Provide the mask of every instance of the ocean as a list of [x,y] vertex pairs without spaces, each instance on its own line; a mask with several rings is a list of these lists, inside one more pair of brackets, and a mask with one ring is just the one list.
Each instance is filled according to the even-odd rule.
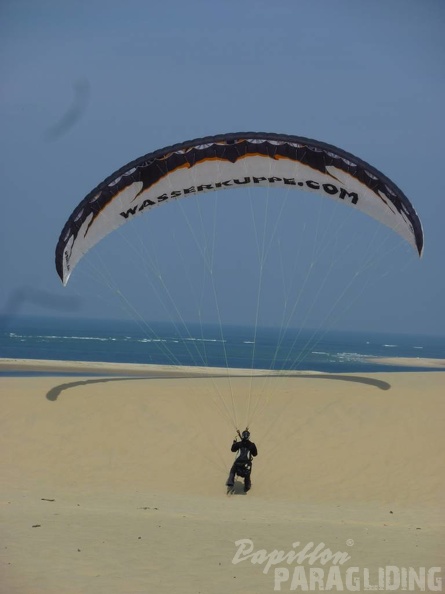
[[136,363],[265,369],[291,369],[338,373],[419,370],[417,366],[382,365],[372,361],[374,357],[396,357],[445,358],[445,339],[441,337],[391,334],[376,334],[369,332],[326,332],[290,329],[283,333],[276,329],[239,327],[191,324],[184,326],[167,323],[142,324],[131,321],[45,318],[41,317],[20,317],[8,318],[3,315],[0,319],[0,357],[9,358]]

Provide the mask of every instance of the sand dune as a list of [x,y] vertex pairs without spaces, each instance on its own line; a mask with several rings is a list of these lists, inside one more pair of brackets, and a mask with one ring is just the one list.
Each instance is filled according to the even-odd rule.
[[[164,365],[95,362],[50,360],[42,359],[22,359],[0,358],[0,371],[35,371],[49,373],[76,373],[94,374],[101,373],[109,375],[131,375],[144,376],[158,374],[170,376],[177,375],[183,376],[185,374],[190,376],[215,374],[226,375],[252,375],[252,369],[234,369],[201,367],[197,366],[191,367]],[[441,359],[413,357],[368,357],[370,363],[393,366],[443,369],[445,366],[445,359]],[[303,372],[273,371],[273,375],[298,375]],[[254,370],[255,375],[270,375],[270,370]]]
[[[218,371],[204,378],[184,369],[181,377],[159,375],[160,369],[146,377],[89,377],[0,378],[1,393],[2,509],[4,536],[2,581],[4,593],[143,593],[154,592],[217,593],[226,591],[248,593],[274,592],[275,566],[264,573],[265,564],[254,564],[248,559],[232,564],[239,539],[250,539],[255,549],[290,551],[313,543],[312,550],[322,544],[351,558],[339,567],[345,592],[347,567],[369,568],[371,584],[378,581],[378,567],[442,567],[445,480],[443,470],[445,440],[443,431],[445,374],[439,372],[335,375],[301,373],[291,377],[221,377]],[[234,412],[240,429],[250,417],[252,436],[260,451],[253,470],[253,490],[245,496],[239,484],[235,495],[226,496],[224,484],[233,456],[229,448],[235,433]],[[290,580],[281,582],[281,591],[290,591],[292,574],[298,563],[276,565],[290,571]],[[331,562],[324,566],[317,561],[313,564],[328,573]],[[309,576],[310,559],[301,563]],[[311,591],[320,591],[315,582]]]
[[406,366],[413,367],[434,368],[441,369],[445,367],[445,360],[443,359],[426,358],[414,357],[372,357],[372,362],[379,364],[387,365]]

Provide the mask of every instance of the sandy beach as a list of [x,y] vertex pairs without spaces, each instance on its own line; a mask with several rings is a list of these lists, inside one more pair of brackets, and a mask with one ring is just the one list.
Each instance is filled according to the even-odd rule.
[[[381,591],[401,591],[404,579],[416,592],[413,570],[421,582],[424,567],[426,591],[438,591],[438,568],[444,569],[444,531],[445,375],[441,372],[345,374],[294,373],[270,376],[239,371],[135,366],[62,362],[57,364],[2,360],[1,370],[36,370],[77,375],[34,377],[1,377],[2,522],[3,526],[1,593],[15,594],[62,594],[231,593],[256,594],[278,591],[304,591],[321,591],[331,582],[332,591],[355,591],[366,591],[367,586],[382,586]],[[239,428],[250,418],[252,437],[259,449],[252,476],[253,488],[246,496],[239,482],[234,495],[227,496],[224,484],[234,456],[229,449],[235,435],[234,414]],[[291,551],[301,555],[285,561],[283,555]],[[283,551],[281,559],[271,556],[275,550]],[[391,587],[400,578],[400,590]]]

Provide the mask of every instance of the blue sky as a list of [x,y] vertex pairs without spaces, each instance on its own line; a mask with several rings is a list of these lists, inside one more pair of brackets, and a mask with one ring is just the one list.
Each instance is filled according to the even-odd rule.
[[[80,276],[63,289],[54,269],[54,250],[61,229],[75,206],[93,187],[126,162],[165,145],[210,134],[249,130],[296,134],[334,144],[371,163],[395,181],[411,199],[424,225],[425,251],[421,261],[404,249],[374,279],[338,322],[336,327],[445,335],[443,254],[444,250],[444,207],[441,151],[444,134],[445,76],[445,5],[441,0],[345,1],[173,1],[164,3],[141,1],[3,1],[0,6],[0,34],[2,91],[0,100],[2,204],[0,313],[121,317],[122,311],[95,288],[87,276]],[[237,255],[248,252],[248,233],[231,228],[219,285],[222,308],[226,307],[229,322],[251,321],[247,297],[255,299],[256,279]],[[116,273],[141,315],[164,319],[163,308],[144,309],[145,302],[154,300],[150,292],[124,273],[116,237],[105,244],[102,254],[116,264]],[[188,244],[177,219],[174,244],[165,242],[159,253],[168,255],[172,288],[177,304],[185,293],[175,272]],[[268,285],[262,290],[262,317],[281,307]],[[167,210],[155,223],[160,242],[168,238],[174,226]],[[292,266],[292,247],[286,243],[292,224],[283,225],[282,252],[287,270]],[[237,207],[232,196],[220,217],[221,226]],[[184,297],[182,316],[192,320],[194,306]],[[340,274],[331,281],[339,296],[345,279]],[[307,323],[319,323],[317,307],[307,316]],[[316,290],[310,287],[304,298],[310,303]],[[187,282],[193,286],[195,273],[191,270]],[[270,263],[271,269],[279,269],[278,259]],[[271,324],[281,316],[270,314]],[[323,284],[324,301],[330,300]]]

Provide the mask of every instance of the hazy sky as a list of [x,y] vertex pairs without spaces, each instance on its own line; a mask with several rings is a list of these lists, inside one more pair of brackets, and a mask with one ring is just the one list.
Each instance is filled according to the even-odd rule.
[[[122,165],[143,154],[180,141],[217,133],[253,130],[296,134],[334,144],[361,157],[388,175],[409,196],[423,223],[426,247],[421,261],[407,247],[398,248],[371,282],[351,304],[335,327],[445,335],[444,229],[445,211],[441,155],[445,127],[445,3],[441,0],[356,0],[222,1],[196,0],[167,2],[96,0],[81,1],[3,0],[0,4],[1,92],[0,104],[2,193],[0,313],[120,317],[123,311],[85,274],[95,256],[82,260],[67,288],[63,288],[54,268],[54,251],[60,231],[72,210],[93,187]],[[150,284],[144,288],[121,255],[118,241],[134,240],[133,233],[106,242],[101,253],[138,315],[165,320],[165,311],[179,304],[185,319],[193,319],[198,307],[209,321],[215,312],[198,286],[196,269],[203,269],[184,230],[197,214],[172,213],[167,207],[148,224],[150,258],[159,263],[172,287],[154,295]],[[249,254],[252,231],[238,229],[236,223],[249,214],[252,202],[224,195],[224,204],[209,201],[209,221],[218,214],[217,224],[206,240],[214,243],[214,262],[222,278],[216,282],[225,319],[236,323],[252,322],[258,290],[258,276],[251,272]],[[290,243],[299,215],[281,222],[267,263],[274,280],[262,282],[260,321],[274,323],[281,317],[283,299],[298,292],[308,276],[293,275],[303,256],[305,239],[299,229],[299,242]],[[319,323],[320,311],[340,295],[346,282],[342,275],[349,261],[330,277],[329,285],[318,279],[318,289],[308,281],[303,302],[321,301],[305,316],[305,324]],[[283,285],[277,297],[271,288],[281,280]],[[347,251],[354,255],[362,249],[359,244]],[[198,305],[191,303],[191,294],[197,293]],[[145,253],[138,246],[137,259]],[[323,213],[319,225],[327,224]],[[140,224],[137,233],[146,234]]]

